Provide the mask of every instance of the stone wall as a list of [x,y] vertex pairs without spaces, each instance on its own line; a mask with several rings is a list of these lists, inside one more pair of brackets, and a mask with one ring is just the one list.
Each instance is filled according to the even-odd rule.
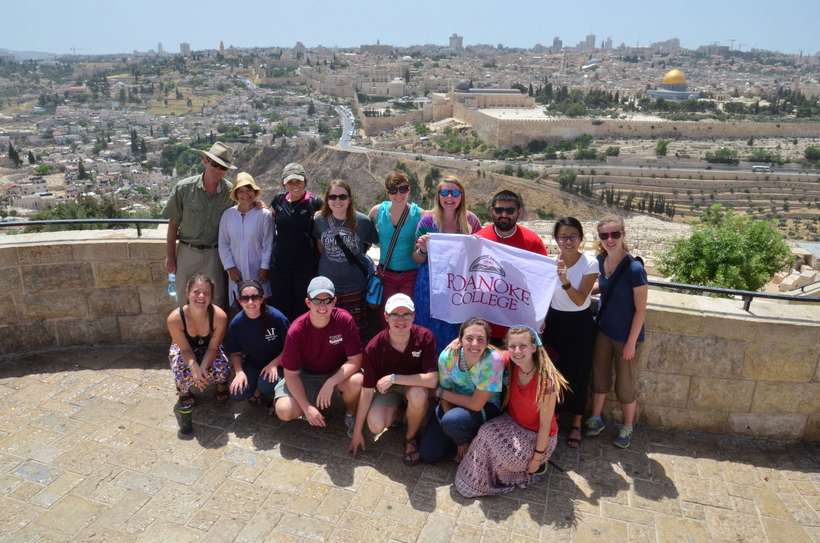
[[535,139],[549,140],[570,139],[586,134],[601,138],[639,138],[643,139],[662,138],[708,139],[723,138],[745,139],[749,137],[820,137],[820,123],[804,122],[748,122],[734,121],[728,122],[706,121],[652,121],[597,119],[560,119],[556,118],[535,120],[499,119],[486,114],[479,110],[454,106],[454,117],[471,125],[485,142],[498,147],[523,146]]
[[[653,426],[786,439],[820,440],[820,304],[779,304],[755,300],[751,315],[742,310],[740,302],[651,290],[646,339],[639,353],[639,420]],[[15,245],[11,235],[0,246],[0,284],[5,286],[0,295],[0,356],[81,345],[168,343],[165,318],[175,304],[166,294],[163,239],[106,240],[102,231],[82,233],[88,241],[41,242],[45,234],[28,243]],[[617,410],[617,402],[610,398],[609,411]]]
[[0,355],[78,345],[161,343],[169,342],[164,319],[175,305],[167,294],[164,261],[164,241],[93,241],[15,245],[0,245],[0,284],[4,287],[0,293]]
[[[639,420],[652,426],[677,428],[782,439],[820,440],[820,304],[807,304],[798,306],[754,301],[751,311],[762,316],[754,317],[739,309],[740,302],[651,290],[646,329],[646,340],[639,353]],[[610,410],[617,410],[617,402],[609,401]]]

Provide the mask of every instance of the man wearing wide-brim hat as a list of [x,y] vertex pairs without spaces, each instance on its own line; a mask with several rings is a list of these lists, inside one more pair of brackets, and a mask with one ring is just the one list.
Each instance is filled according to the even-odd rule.
[[225,274],[218,255],[218,229],[222,212],[234,204],[230,197],[232,185],[224,176],[228,170],[236,169],[233,163],[233,149],[221,142],[215,142],[208,151],[199,151],[204,169],[203,173],[179,180],[173,189],[163,210],[163,217],[169,220],[166,242],[166,270],[170,273],[176,273],[176,289],[181,304],[185,303],[187,281],[193,274],[202,273],[214,280],[213,303],[227,310]]

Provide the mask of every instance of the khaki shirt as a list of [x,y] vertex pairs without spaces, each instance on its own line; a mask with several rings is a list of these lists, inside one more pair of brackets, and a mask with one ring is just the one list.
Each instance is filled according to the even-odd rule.
[[219,225],[221,216],[225,209],[235,204],[230,198],[231,183],[223,178],[220,182],[215,193],[211,194],[205,191],[203,183],[203,176],[200,174],[180,180],[172,190],[164,208],[162,214],[164,218],[173,219],[178,225],[177,239],[194,245],[217,246]]

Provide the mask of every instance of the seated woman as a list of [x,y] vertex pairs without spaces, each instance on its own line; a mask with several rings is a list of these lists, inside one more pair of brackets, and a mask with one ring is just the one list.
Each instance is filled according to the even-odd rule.
[[237,285],[238,300],[242,310],[231,320],[226,348],[230,355],[230,360],[235,376],[230,385],[232,400],[247,400],[252,403],[261,403],[263,397],[273,397],[274,384],[279,377],[278,369],[289,323],[287,319],[279,310],[264,304],[264,294],[263,285],[255,280],[244,280]]
[[226,383],[230,373],[228,361],[221,345],[227,327],[227,317],[224,311],[212,303],[214,287],[214,281],[202,274],[195,274],[187,281],[186,294],[187,303],[171,312],[167,318],[167,325],[172,341],[169,351],[169,360],[175,379],[179,398],[174,410],[179,426],[179,437],[185,439],[193,437],[192,410],[194,399],[191,393],[192,389],[202,390],[209,384],[216,384],[216,401],[221,402],[227,401],[228,395]]
[[464,497],[473,497],[506,493],[518,487],[525,487],[547,461],[556,447],[558,429],[555,414],[556,399],[560,397],[567,384],[546,353],[536,332],[528,327],[513,327],[508,330],[506,340],[509,351],[504,356],[512,361],[510,378],[508,412],[482,426],[457,471],[455,482],[455,489]]
[[490,323],[480,318],[472,318],[463,323],[459,331],[458,340],[442,351],[438,359],[439,386],[436,390],[436,396],[440,400],[430,417],[422,435],[419,449],[421,462],[434,463],[454,456],[460,461],[482,424],[500,413],[501,398],[504,370],[504,365],[501,353],[489,345]]

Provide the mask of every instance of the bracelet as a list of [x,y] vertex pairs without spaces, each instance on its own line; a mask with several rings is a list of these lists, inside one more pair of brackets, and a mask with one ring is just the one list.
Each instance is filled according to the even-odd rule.
[[418,249],[417,247],[417,252],[421,255],[425,256],[428,254],[427,251],[424,250],[419,247]]
[[567,290],[569,290],[572,286],[570,282],[568,282],[562,284],[562,289]]
[[534,453],[538,454],[543,455],[546,453],[546,449],[545,449],[542,451],[540,451],[536,449],[534,449]]
[[396,374],[394,373],[393,372],[390,376],[390,382],[392,384],[390,385],[395,384],[396,378]]

